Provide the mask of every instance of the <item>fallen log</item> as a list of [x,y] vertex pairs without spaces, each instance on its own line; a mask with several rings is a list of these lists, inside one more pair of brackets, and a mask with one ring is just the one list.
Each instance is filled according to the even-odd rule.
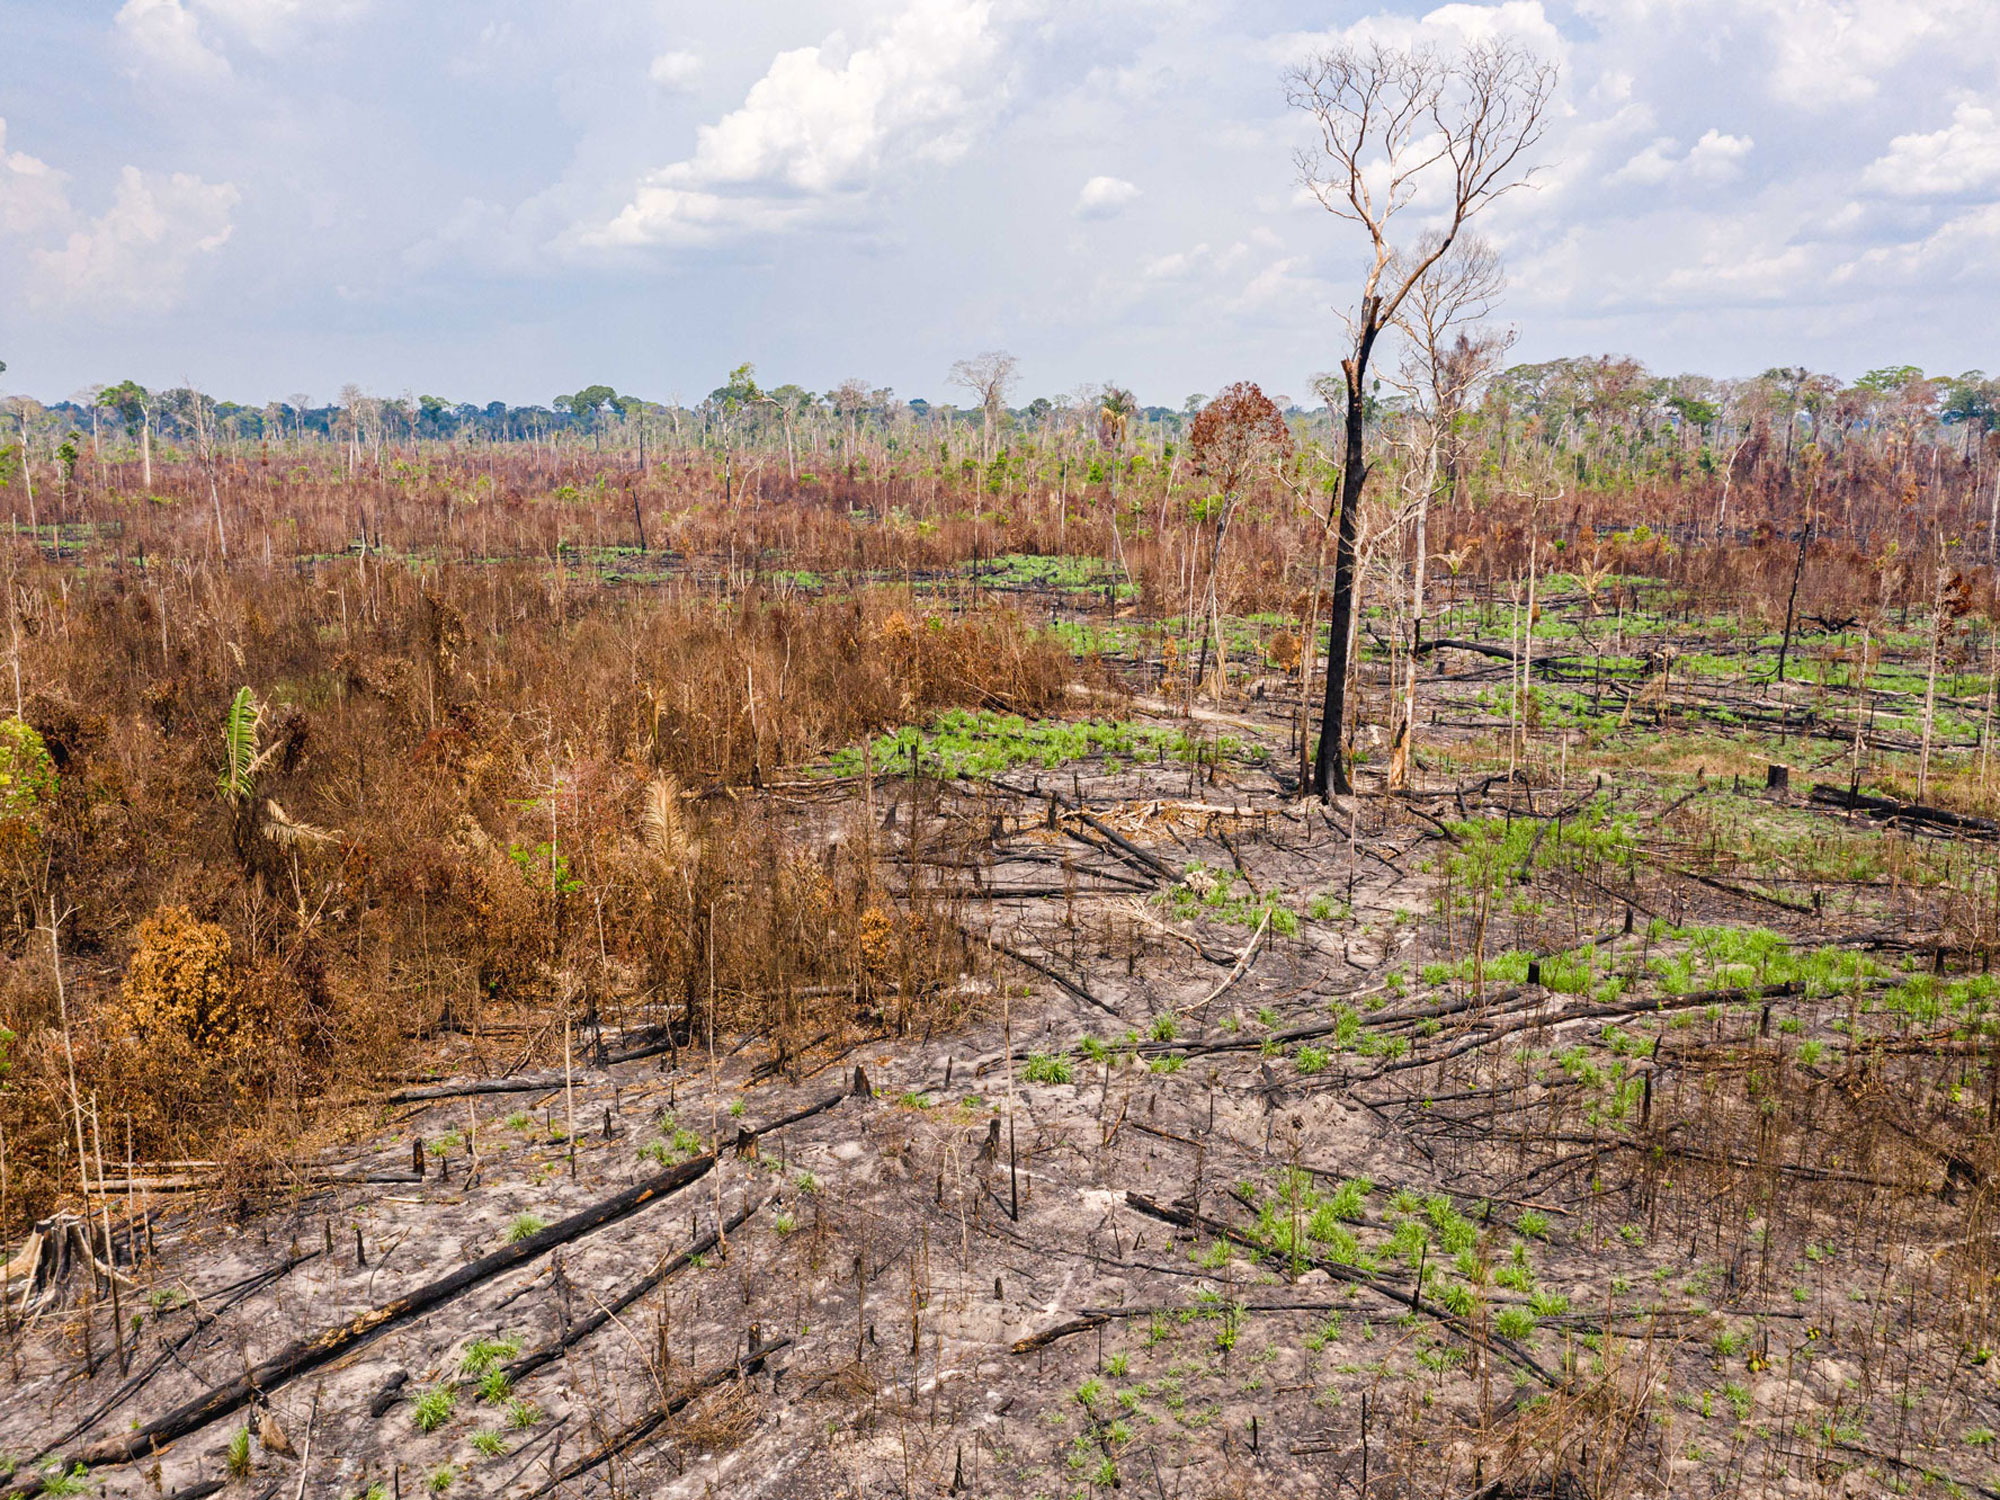
[[991,949],[1044,976],[1072,995],[1120,1020],[1124,1019],[1116,1010],[1079,983],[1071,980],[1054,969],[1023,953],[997,941],[988,939],[988,945]]
[[1813,906],[1677,866],[1666,866],[1672,873],[1724,893],[1768,904],[1791,912],[1809,915],[1816,913]]
[[[1422,641],[1416,648],[1417,654],[1423,655],[1442,649],[1455,649],[1518,665],[1519,658],[1513,650],[1492,644],[1455,638],[1442,637]],[[1579,658],[1550,657],[1546,658],[1531,658],[1531,669],[1545,675],[1552,675],[1559,668],[1565,667],[1579,672],[1589,665]]]
[[1876,820],[1909,822],[1963,833],[1990,836],[2000,833],[2000,825],[1991,820],[1958,813],[1931,805],[1903,802],[1893,798],[1868,795],[1845,787],[1820,782],[1812,787],[1808,800],[1812,803],[1865,812]]
[[1110,1319],[1110,1313],[1097,1313],[1069,1320],[1036,1334],[1016,1340],[1011,1346],[1011,1352],[1017,1355],[1035,1351],[1068,1336],[1104,1326]]
[[[1334,1279],[1359,1286],[1426,1316],[1475,1345],[1482,1342],[1472,1325],[1443,1307],[1423,1301],[1421,1297],[1337,1262],[1315,1259],[1310,1263]],[[1130,1190],[1124,1195],[1128,1207],[1169,1224],[1212,1232],[1263,1255],[1266,1248],[1253,1237],[1232,1225],[1176,1207],[1164,1205]],[[1562,1383],[1517,1342],[1497,1333],[1488,1332],[1482,1343],[1553,1391]]]
[[707,1154],[646,1180],[458,1270],[335,1327],[295,1342],[233,1379],[136,1428],[88,1446],[61,1460],[90,1466],[127,1462],[246,1406],[250,1401],[373,1340],[384,1332],[458,1296],[494,1276],[626,1217],[700,1179],[715,1166],[715,1157]]
[[[721,1236],[714,1229],[672,1257],[662,1259],[655,1268],[607,1302],[600,1302],[596,1311],[572,1325],[567,1332],[501,1367],[510,1382],[517,1382],[562,1356],[566,1350],[590,1336],[619,1313],[700,1256],[715,1248]],[[769,1201],[762,1198],[739,1209],[724,1225],[722,1234],[734,1233]]]
[[[1157,1315],[1177,1315],[1187,1311],[1186,1306],[1136,1305],[1081,1308],[1080,1315],[1041,1332],[1015,1341],[1011,1346],[1011,1353],[1024,1354],[1048,1346],[1062,1339],[1100,1327],[1115,1319],[1148,1318]],[[1286,1312],[1330,1312],[1346,1310],[1348,1303],[1328,1300],[1232,1303],[1234,1312],[1245,1315]]]
[[172,1361],[195,1335],[213,1323],[216,1317],[301,1265],[320,1257],[322,1251],[318,1248],[294,1253],[281,1262],[194,1301],[181,1305],[193,1311],[192,1326],[170,1343],[161,1340],[161,1353],[145,1368],[130,1377],[104,1401],[50,1441],[47,1449],[36,1457],[73,1440],[134,1395]]
[[460,1080],[399,1090],[384,1097],[384,1103],[397,1105],[476,1095],[539,1091],[563,1087],[566,1081],[573,1082],[579,1080],[580,1070],[573,1069],[567,1080],[560,1070],[495,1079]]
[[794,1341],[787,1335],[757,1345],[739,1360],[715,1368],[656,1404],[649,1412],[612,1435],[600,1445],[550,1476],[546,1483],[529,1493],[525,1500],[539,1500],[644,1440],[670,1417],[677,1414],[704,1393],[728,1381],[757,1371],[769,1355],[790,1345]]

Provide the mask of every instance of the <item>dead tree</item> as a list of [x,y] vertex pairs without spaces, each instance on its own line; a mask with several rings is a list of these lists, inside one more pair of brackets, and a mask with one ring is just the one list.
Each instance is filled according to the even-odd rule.
[[955,362],[949,374],[949,382],[978,396],[982,413],[982,464],[990,463],[993,455],[993,442],[1000,412],[1004,407],[1006,395],[1016,379],[1018,360],[1006,351],[988,351],[972,358]]
[[[1418,657],[1421,651],[1428,552],[1428,511],[1435,494],[1451,492],[1457,479],[1456,420],[1475,387],[1493,371],[1515,337],[1514,330],[1467,327],[1489,315],[1505,281],[1499,254],[1477,237],[1466,235],[1415,284],[1396,322],[1408,341],[1396,382],[1410,402],[1415,449],[1407,519],[1413,530],[1409,636],[1394,726],[1388,780],[1391,789],[1406,785],[1409,757],[1414,753]],[[1419,241],[1413,255],[1428,259],[1428,237]]]
[[[1290,70],[1286,79],[1288,102],[1314,118],[1319,142],[1296,156],[1301,180],[1327,210],[1364,228],[1372,251],[1358,306],[1348,320],[1349,345],[1341,363],[1344,447],[1338,508],[1326,688],[1312,790],[1322,796],[1350,790],[1342,749],[1354,600],[1359,509],[1368,471],[1364,447],[1369,366],[1376,344],[1415,286],[1450,249],[1468,220],[1533,174],[1523,158],[1543,136],[1556,75],[1555,66],[1508,40],[1479,41],[1453,52],[1369,42],[1335,47]],[[1393,220],[1427,187],[1444,201],[1426,250],[1399,258],[1391,236]]]

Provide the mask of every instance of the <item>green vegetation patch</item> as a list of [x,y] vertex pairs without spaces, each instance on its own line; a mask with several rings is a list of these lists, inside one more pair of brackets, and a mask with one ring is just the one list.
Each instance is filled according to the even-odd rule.
[[[872,742],[873,764],[879,771],[909,766],[913,747],[922,772],[942,777],[990,777],[1023,765],[1049,769],[1098,756],[1121,759],[1164,758],[1189,763],[1204,755],[1241,756],[1247,752],[1239,740],[1225,736],[1211,745],[1176,731],[1124,721],[1033,720],[987,711],[955,711],[941,715],[928,730],[907,725]],[[840,776],[860,773],[863,759],[860,747],[846,747],[831,756],[829,771]]]

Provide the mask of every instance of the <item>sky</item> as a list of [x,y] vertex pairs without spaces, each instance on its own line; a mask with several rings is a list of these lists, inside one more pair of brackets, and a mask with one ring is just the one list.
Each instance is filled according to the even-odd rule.
[[953,360],[1005,348],[1021,361],[1016,400],[1112,380],[1166,406],[1240,378],[1309,404],[1313,376],[1336,366],[1365,242],[1301,190],[1295,153],[1314,138],[1283,92],[1283,70],[1343,41],[1460,45],[1503,36],[1557,63],[1561,77],[1534,181],[1476,221],[1505,257],[1510,284],[1496,317],[1518,328],[1517,360],[1616,352],[1660,371],[1738,375],[1796,363],[1845,375],[1907,362],[1940,374],[2000,363],[2000,5],[1993,0],[1511,0],[1438,6],[1278,0],[759,0],[723,5],[615,0],[0,0],[0,388],[51,400],[125,377],[248,401],[330,398],[349,382],[373,394],[540,403],[593,382],[652,399],[695,401],[747,360],[763,381],[825,390],[848,376],[942,402]]

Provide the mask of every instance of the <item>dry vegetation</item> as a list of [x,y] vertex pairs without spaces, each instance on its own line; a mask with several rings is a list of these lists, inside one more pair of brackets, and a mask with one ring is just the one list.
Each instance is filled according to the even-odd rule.
[[[1998,1494],[1995,941],[2000,941],[1989,577],[1926,536],[1874,457],[1736,472],[1721,546],[1715,480],[1669,476],[1540,501],[1467,479],[1436,501],[1409,785],[1384,787],[1412,552],[1392,483],[1366,525],[1355,799],[1299,800],[1310,665],[1325,656],[1321,524],[1268,464],[1243,480],[1224,532],[1169,459],[1108,485],[966,484],[888,461],[809,485],[681,454],[651,468],[503,450],[422,456],[371,482],[310,458],[162,467],[162,502],[72,491],[55,521],[10,543],[0,866],[8,885],[0,1102],[9,1493],[483,1494],[1535,1496]],[[1972,459],[1922,478],[1928,524],[1976,537]],[[1315,492],[1309,442],[1281,476]]]

